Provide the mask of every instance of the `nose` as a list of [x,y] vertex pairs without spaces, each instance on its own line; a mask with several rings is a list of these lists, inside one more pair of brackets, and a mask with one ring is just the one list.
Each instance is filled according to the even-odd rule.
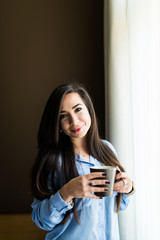
[[70,125],[74,126],[78,124],[79,121],[77,115],[71,115],[70,118]]

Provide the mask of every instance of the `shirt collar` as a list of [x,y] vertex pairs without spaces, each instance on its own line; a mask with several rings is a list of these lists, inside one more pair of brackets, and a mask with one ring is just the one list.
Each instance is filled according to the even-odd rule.
[[79,162],[87,164],[91,166],[95,166],[95,164],[93,163],[93,159],[94,159],[90,154],[90,162],[86,161],[84,158],[79,155],[75,153],[75,160]]

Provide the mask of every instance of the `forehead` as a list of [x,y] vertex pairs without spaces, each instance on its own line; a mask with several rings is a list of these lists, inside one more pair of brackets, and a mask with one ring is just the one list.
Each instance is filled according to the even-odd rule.
[[82,99],[78,93],[68,93],[70,94],[66,94],[62,102],[61,106],[61,110],[65,109],[66,108],[71,108],[77,104],[83,104],[84,106],[84,103]]

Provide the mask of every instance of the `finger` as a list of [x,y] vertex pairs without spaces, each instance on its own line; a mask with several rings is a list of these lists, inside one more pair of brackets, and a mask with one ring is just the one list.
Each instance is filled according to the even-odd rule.
[[117,165],[116,168],[116,177],[120,178],[121,177],[122,178],[124,174],[125,176],[123,177],[126,177],[126,173],[121,171],[119,167]]
[[114,191],[118,192],[119,193],[125,193],[129,192],[129,188],[126,186],[127,187],[123,187],[114,189]]
[[119,181],[118,183],[115,183],[113,189],[114,191],[118,192],[118,190],[122,188],[122,184],[121,186]]
[[127,183],[126,179],[121,179],[123,178],[117,180],[120,180],[117,182],[115,182],[114,187],[116,188],[120,188],[124,187],[128,185],[128,181]]
[[127,189],[127,187],[125,187],[125,188],[121,186],[122,187],[116,187],[118,186],[114,187],[114,191],[121,193],[125,192]]
[[120,173],[121,171],[119,167],[117,165],[116,167],[116,173]]
[[117,173],[116,178],[114,186],[114,191],[121,193],[125,193],[129,192],[132,188],[132,181],[129,175],[125,172],[121,172],[119,168],[117,167],[119,166],[116,167],[117,171],[116,169]]
[[99,199],[101,198],[92,193],[89,193],[85,195],[87,196],[85,197],[90,198]]
[[92,187],[96,185],[109,185],[110,184],[109,180],[105,179],[106,180],[95,179],[93,181],[92,179],[89,183],[90,186]]
[[103,172],[95,172],[91,173],[84,176],[89,180],[91,180],[95,178],[103,178],[107,175]]
[[125,182],[125,183],[124,185],[124,180],[123,178],[120,182],[115,184],[114,187],[114,191],[121,193],[125,193],[130,191],[129,190],[131,189],[130,183],[129,182]]
[[125,193],[127,191],[124,189],[118,188],[120,189],[114,189],[115,192],[121,193]]
[[125,172],[120,172],[120,173],[116,175],[115,179],[117,179],[115,180],[121,179],[119,180],[127,178],[127,173]]
[[117,166],[116,165],[116,170],[115,183],[120,181],[121,179],[120,175],[121,171],[119,167]]
[[105,187],[96,187],[92,188],[92,191],[95,192],[107,192],[108,190],[108,188],[107,187],[103,188]]
[[123,186],[126,186],[127,184],[126,179],[122,178]]

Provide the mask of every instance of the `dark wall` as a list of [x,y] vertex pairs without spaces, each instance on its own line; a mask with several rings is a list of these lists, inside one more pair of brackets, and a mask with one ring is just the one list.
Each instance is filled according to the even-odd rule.
[[30,195],[29,181],[30,170],[36,155],[36,139],[38,127],[42,112],[48,97],[52,90],[58,85],[67,81],[80,81],[87,86],[93,98],[101,129],[102,136],[104,136],[104,90],[103,67],[103,1],[81,0],[82,1],[68,0],[47,1],[37,0],[32,1],[30,0],[9,0],[0,2],[0,53],[1,57],[0,80],[1,84],[0,91],[0,100],[1,118],[0,131],[1,135],[0,142],[1,151],[0,186],[1,192],[0,209],[0,213],[29,212],[32,199]]

